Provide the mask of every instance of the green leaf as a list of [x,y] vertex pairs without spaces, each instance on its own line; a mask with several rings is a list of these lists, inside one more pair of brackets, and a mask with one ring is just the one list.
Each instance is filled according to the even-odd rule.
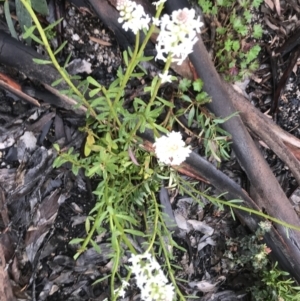
[[237,52],[240,48],[240,44],[238,40],[234,40],[232,43],[232,47],[233,51]]
[[[15,2],[16,8],[16,12],[19,22],[23,35],[25,32],[25,25],[27,28],[31,27],[32,23],[31,17],[30,15],[22,3],[21,0],[16,0]],[[29,46],[31,43],[31,39],[27,37],[26,41]]]
[[216,30],[217,33],[221,35],[224,35],[227,31],[228,30],[224,27],[218,27]]
[[57,20],[56,21],[50,24],[46,27],[45,26],[44,31],[49,31],[53,29],[55,27],[64,20],[62,19],[64,18],[61,18]]
[[261,38],[263,34],[263,30],[260,24],[255,24],[253,27],[253,31],[252,36],[257,39],[260,39]]
[[79,171],[80,167],[74,164],[72,166],[72,171],[75,176],[77,176]]
[[191,86],[192,81],[186,78],[182,78],[184,79],[180,80],[178,88],[183,92],[186,92]]
[[194,91],[199,92],[202,90],[203,86],[203,81],[200,79],[198,79],[193,82],[193,87]]
[[56,151],[60,151],[60,148],[58,144],[54,143],[53,146],[53,147]]
[[92,239],[91,238],[90,242],[95,250],[96,250],[97,253],[101,254],[101,250],[98,244]]
[[149,57],[143,57],[138,60],[142,62],[145,61],[149,61],[153,59],[155,57],[151,56]]
[[198,0],[198,3],[199,5],[202,9],[204,14],[209,14],[211,11],[212,6],[212,2],[208,0]]
[[63,80],[63,78],[59,78],[61,79],[58,79],[51,84],[52,87],[54,87],[61,83]]
[[89,96],[92,97],[93,97],[101,91],[101,88],[98,88],[94,89],[89,92]]
[[190,111],[189,110],[188,119],[188,126],[189,128],[192,124],[195,114],[195,108],[193,105]]
[[168,101],[162,98],[157,96],[156,99],[158,99],[161,103],[162,101],[162,104],[168,107],[173,108],[175,107],[173,103],[170,101]]
[[129,221],[131,224],[136,225],[137,223],[137,221],[132,217],[127,215],[121,214],[116,214],[116,217],[122,219]]
[[49,12],[47,2],[46,0],[31,0],[31,4],[33,9],[37,12],[45,16],[49,14]]
[[87,235],[90,231],[91,225],[90,223],[90,219],[88,218],[86,218],[85,223],[85,228]]
[[232,45],[232,41],[229,39],[227,39],[224,44],[224,49],[228,52],[232,51],[231,50]]
[[265,0],[253,0],[252,5],[254,8],[258,9],[263,2]]
[[123,52],[123,58],[126,66],[128,66],[128,54],[126,50],[124,51]]
[[68,43],[68,41],[64,41],[56,50],[54,53],[54,55],[57,55]]
[[32,59],[33,61],[34,62],[41,65],[52,64],[52,61],[45,60],[34,58]]
[[69,243],[70,244],[78,244],[83,242],[85,240],[82,238],[76,238],[72,239]]
[[87,78],[88,83],[96,87],[101,89],[101,86],[93,77],[89,76]]
[[262,48],[258,45],[256,45],[252,47],[246,55],[246,61],[248,65],[251,61],[252,61],[257,58],[259,53],[261,49]]
[[137,230],[131,229],[125,229],[124,232],[127,233],[132,234],[138,236],[144,237],[146,235],[142,232]]
[[18,39],[17,33],[16,33],[13,22],[11,16],[9,8],[9,1],[5,1],[4,4],[4,10],[6,21],[7,24],[11,35],[13,38]]
[[154,123],[154,127],[163,133],[169,133],[169,131],[163,127],[159,125]]
[[250,11],[249,10],[245,10],[243,16],[244,14],[244,17],[247,23],[250,23],[252,19],[252,15]]
[[41,45],[44,45],[43,41],[35,35],[32,33],[30,38],[36,42],[37,43]]

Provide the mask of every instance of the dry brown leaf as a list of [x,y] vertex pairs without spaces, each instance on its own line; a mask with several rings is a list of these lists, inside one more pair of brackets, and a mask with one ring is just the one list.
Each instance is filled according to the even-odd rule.
[[112,45],[111,43],[95,37],[91,36],[90,37],[89,36],[90,40],[103,46],[112,46]]
[[264,3],[268,6],[269,6],[271,10],[274,10],[274,2],[273,4],[272,0],[265,0]]
[[274,3],[276,11],[279,17],[281,14],[281,10],[280,1],[278,0],[274,0]]

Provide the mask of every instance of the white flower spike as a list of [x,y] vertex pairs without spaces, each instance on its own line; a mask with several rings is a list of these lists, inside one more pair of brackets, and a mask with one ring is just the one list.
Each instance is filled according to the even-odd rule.
[[132,264],[131,270],[135,275],[136,282],[141,291],[141,299],[145,301],[172,301],[175,295],[174,288],[172,284],[168,284],[168,280],[162,271],[161,267],[155,259],[148,253],[140,255],[136,255],[132,254],[131,258],[129,260]]
[[117,4],[116,9],[120,11],[120,16],[118,20],[119,23],[124,23],[122,26],[125,31],[128,31],[128,29],[132,30],[135,35],[138,31],[142,29],[149,29],[149,24],[151,20],[149,16],[145,13],[144,8],[140,5],[133,1],[127,0],[117,0]]
[[156,47],[157,53],[156,59],[160,59],[166,62],[166,58],[170,53],[172,57],[172,61],[176,62],[179,66],[184,60],[193,50],[193,46],[198,39],[197,37],[197,33],[200,33],[200,27],[204,24],[200,20],[200,16],[195,20],[195,9],[189,9],[185,8],[173,12],[171,16],[167,15],[162,16],[160,24],[160,32],[157,39],[157,43]]
[[155,151],[157,157],[159,161],[167,165],[179,165],[186,160],[186,158],[190,155],[191,151],[190,147],[186,147],[180,132],[176,132],[172,131],[166,136],[162,136],[156,139],[156,142],[154,143]]

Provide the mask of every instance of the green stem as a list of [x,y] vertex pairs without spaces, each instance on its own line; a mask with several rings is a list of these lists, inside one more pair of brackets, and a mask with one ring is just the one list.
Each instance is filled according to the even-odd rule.
[[127,67],[126,71],[122,80],[120,84],[120,87],[116,97],[115,98],[115,103],[118,103],[127,84],[134,69],[138,63],[137,56],[138,49],[139,47],[140,34],[141,33],[137,32],[135,43],[135,47],[130,61]]
[[110,99],[107,95],[107,91],[103,86],[102,90],[109,107],[110,111],[112,114],[114,118],[115,122],[117,122],[118,127],[121,127],[121,123],[116,112],[115,113],[114,107]]
[[42,40],[45,48],[54,66],[68,85],[73,91],[82,101],[84,104],[89,110],[91,114],[95,119],[97,115],[96,112],[92,109],[82,93],[77,89],[68,76],[63,70],[60,66],[56,59],[54,54],[52,51],[47,38],[41,25],[35,13],[31,7],[30,2],[29,0],[21,0],[22,3],[30,15],[36,26],[38,30]]
[[165,242],[160,234],[158,234],[159,236],[160,245],[162,248],[164,254],[165,260],[167,267],[168,272],[169,270],[169,276],[175,288],[176,293],[182,301],[186,301],[185,297],[183,295],[179,289],[177,285],[177,283],[172,271],[172,268],[169,259],[168,255],[168,251],[167,251],[165,246]]
[[[111,279],[110,284],[111,295],[112,297],[114,296],[114,292],[115,276],[116,275],[119,264],[121,254],[119,246],[119,242],[117,243],[112,243],[115,247],[114,249],[116,253],[113,258],[114,258],[113,263]],[[112,215],[110,215],[110,228],[112,232],[112,233],[116,231],[114,223],[113,224],[114,219]],[[113,239],[113,236],[112,237]]]
[[[245,211],[251,214],[253,214],[252,213],[256,215],[272,221],[278,224],[291,229],[295,230],[300,231],[300,227],[287,223],[276,218],[270,216],[254,209],[249,208],[239,205],[234,204],[229,201],[224,201],[205,195],[191,186],[189,184],[189,189],[190,189],[195,193],[199,195],[204,196],[213,203],[217,203],[228,206],[232,208],[233,208]],[[185,188],[184,185],[180,185],[183,191],[187,193],[191,196],[195,197],[191,195],[191,191]]]
[[159,213],[159,209],[157,203],[157,201],[155,195],[152,190],[151,194],[154,202],[155,210],[155,214],[154,225],[153,234],[151,240],[147,249],[145,252],[146,253],[150,252],[154,244],[156,236],[158,231],[157,230],[158,221]]
[[[148,111],[149,113],[151,110],[151,106],[152,106],[155,99],[157,95],[159,89],[161,85],[161,81],[163,81],[159,78],[154,88],[153,92],[151,96],[151,98],[147,106],[145,112],[146,110],[146,116]],[[164,74],[164,73],[168,71],[172,62],[172,58],[170,54],[169,54],[165,65],[162,73]]]
[[129,249],[130,249],[131,253],[135,254],[137,253],[136,251],[129,240],[128,239],[125,233],[124,234],[124,230],[123,228],[119,223],[117,219],[118,218],[113,217],[113,219],[118,230],[119,232],[120,230],[122,240],[123,240]]
[[[134,52],[131,59],[123,79],[121,83],[120,89],[116,97],[115,101],[117,102],[119,101],[124,90],[130,78],[130,76],[140,61],[139,59],[143,56],[144,52],[144,50],[154,31],[156,27],[153,23],[149,29],[140,47],[139,43],[140,45],[140,33],[138,32],[136,36]],[[163,9],[164,4],[161,4],[157,9],[156,13],[155,18],[159,18]]]

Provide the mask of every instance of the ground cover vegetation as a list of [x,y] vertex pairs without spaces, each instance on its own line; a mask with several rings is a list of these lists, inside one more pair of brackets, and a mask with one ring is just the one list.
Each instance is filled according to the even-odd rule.
[[[35,1],[18,0],[22,15],[26,15],[23,38],[40,44],[48,51],[49,61],[35,60],[40,64],[53,64],[61,74],[61,79],[54,82],[53,87],[65,81],[69,89],[60,92],[76,100],[79,106],[83,105],[87,110],[86,125],[80,129],[87,134],[83,158],[71,148],[66,150],[55,144],[58,156],[54,164],[56,168],[69,161],[75,176],[82,168],[87,176],[99,182],[94,192],[98,200],[85,222],[86,236],[74,239],[69,243],[78,245],[77,259],[89,244],[101,253],[94,236],[106,234],[110,235],[112,269],[109,278],[112,301],[124,295],[133,275],[143,300],[187,300],[177,285],[185,280],[176,278],[176,271],[182,269],[176,262],[176,250],[185,251],[174,240],[170,231],[170,217],[164,212],[157,195],[163,184],[170,189],[178,189],[179,193],[189,195],[198,203],[201,195],[223,210],[225,205],[255,213],[241,206],[239,199],[227,202],[199,191],[195,183],[185,180],[178,172],[178,166],[190,155],[191,147],[186,145],[181,134],[173,130],[175,124],[180,124],[189,136],[203,142],[205,156],[218,163],[230,158],[230,136],[219,126],[228,119],[216,118],[202,106],[211,99],[203,90],[200,78],[194,81],[175,77],[170,70],[171,63],[181,63],[191,51],[203,24],[194,11],[186,9],[174,12],[172,16],[162,15],[165,0],[154,2],[157,10],[154,20],[145,14],[142,7],[131,1],[119,1],[117,7],[120,12],[120,22],[126,30],[131,30],[137,35],[134,48],[123,51],[123,65],[119,67],[116,79],[108,86],[102,86],[92,77],[83,78],[69,75],[65,69],[68,59],[62,67],[58,64],[56,56],[67,43],[62,44],[58,49],[52,50],[49,43],[55,23],[43,29],[32,8],[38,11]],[[227,16],[227,20],[217,27],[215,62],[219,70],[227,79],[234,80],[243,78],[258,67],[257,57],[260,49],[250,38],[259,39],[263,32],[259,25],[252,26],[251,10],[258,7],[262,1],[219,1],[199,0],[199,4],[205,14],[213,16],[218,20],[223,15]],[[267,255],[270,250],[261,242],[262,235],[268,230],[268,224],[263,224],[253,236],[244,237],[240,242],[228,241],[229,250],[226,255],[233,265],[243,266],[251,263],[259,280],[256,287],[251,288],[254,300],[299,300],[298,287],[275,265],[271,270]],[[155,76],[144,90],[146,96],[134,98],[129,109],[126,103],[126,89],[135,78],[141,79],[147,72],[142,63],[154,59],[143,54],[152,33],[157,33],[157,58],[165,63],[163,71]],[[156,138],[152,152],[148,151],[139,134],[150,130]],[[162,85],[168,82],[173,83],[177,88],[170,101],[163,98],[160,92]],[[127,272],[125,278],[118,270],[127,256]],[[256,213],[291,228],[287,223],[273,219],[260,212]],[[190,129],[196,123],[202,130],[196,134]],[[174,103],[175,96],[183,105],[178,110]],[[186,125],[181,122],[180,116],[186,116],[188,121]],[[232,251],[235,244],[240,244],[239,251]],[[142,249],[137,248],[136,241],[141,242]],[[145,37],[141,41],[141,32]],[[7,18],[9,24],[9,12]]]

